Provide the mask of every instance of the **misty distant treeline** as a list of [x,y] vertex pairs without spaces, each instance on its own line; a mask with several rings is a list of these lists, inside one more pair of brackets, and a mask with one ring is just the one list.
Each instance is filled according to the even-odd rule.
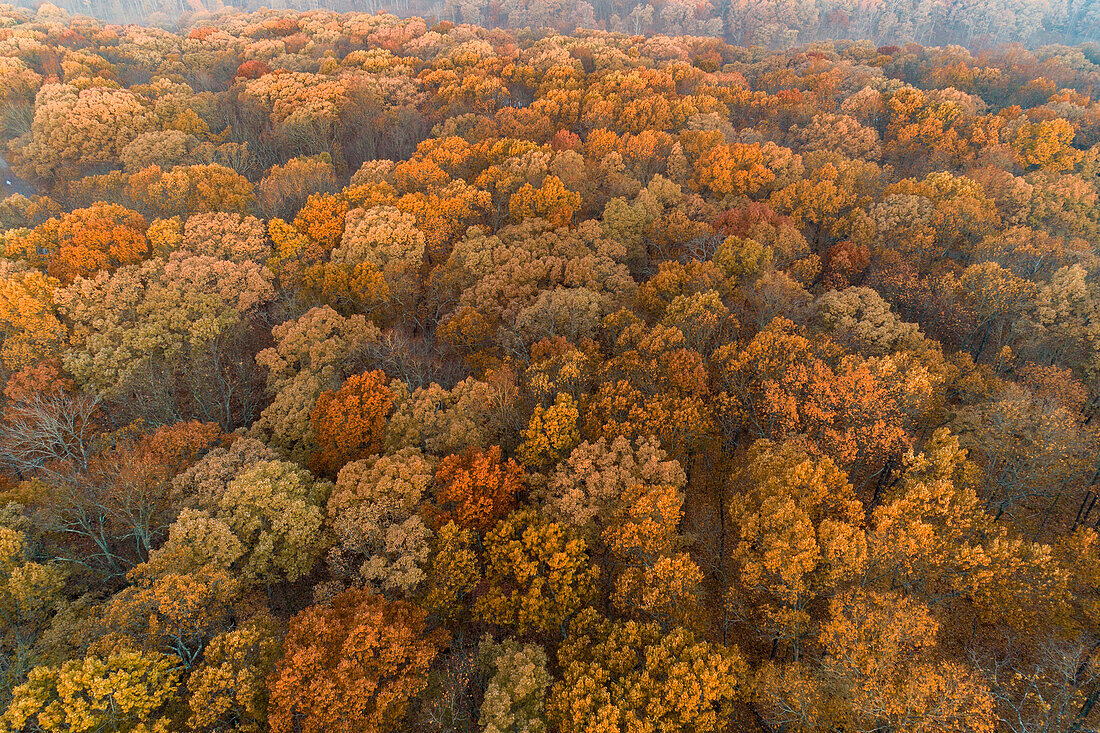
[[[320,0],[98,0],[60,0],[56,4],[71,13],[85,14],[115,22],[149,22],[173,26],[182,15],[219,11],[228,7],[254,10],[263,7],[308,10],[321,8],[342,11],[386,11],[405,16],[413,14],[440,20],[506,28],[551,28],[563,32],[589,28],[637,34],[704,35],[720,37],[730,43],[779,47],[828,39],[868,39],[884,45],[916,42],[926,45],[958,44],[978,48],[1004,43],[1035,45],[1055,43],[1075,44],[1100,38],[1100,0],[647,0]],[[21,3],[35,8],[41,2]]]

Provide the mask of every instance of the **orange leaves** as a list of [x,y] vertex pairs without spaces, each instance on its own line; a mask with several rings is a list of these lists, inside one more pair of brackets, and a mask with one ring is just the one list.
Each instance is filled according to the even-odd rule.
[[1024,168],[1040,168],[1055,172],[1060,172],[1072,168],[1080,160],[1082,153],[1070,146],[1076,133],[1072,124],[1064,119],[1057,118],[1036,123],[1023,123],[1011,144],[1017,154],[1020,165]]
[[468,449],[464,454],[447,456],[436,471],[438,525],[453,520],[461,527],[484,531],[506,515],[515,505],[517,494],[524,488],[524,471],[511,458],[504,462],[500,446],[493,446],[486,450]]
[[508,207],[511,219],[518,223],[530,218],[537,217],[546,219],[556,226],[564,226],[570,223],[581,204],[580,194],[566,189],[559,177],[547,176],[542,186],[536,189],[528,183],[511,196]]
[[744,195],[752,195],[760,191],[775,179],[775,175],[767,166],[759,146],[738,144],[736,145],[718,145],[705,152],[696,164],[694,181],[697,187],[706,189],[721,197]]
[[234,76],[245,79],[256,79],[267,74],[272,73],[271,67],[263,61],[254,59],[246,61],[239,66]]
[[274,733],[378,733],[398,729],[412,699],[426,688],[428,671],[442,640],[426,632],[425,613],[409,603],[388,601],[354,588],[337,596],[330,606],[312,606],[291,619],[285,642],[285,652],[269,682],[270,698],[270,725]]
[[384,371],[373,371],[348,378],[338,390],[322,392],[310,414],[310,423],[315,433],[318,449],[310,458],[310,467],[319,472],[335,476],[343,465],[351,461],[368,457],[378,452],[381,448],[388,417],[394,406],[394,395],[387,385]]
[[113,270],[123,265],[139,263],[148,253],[149,245],[145,235],[147,226],[144,217],[119,205],[101,202],[85,209],[78,209],[61,217],[56,226],[56,249],[47,256],[47,272],[66,284],[77,277],[88,277],[103,269]]
[[298,212],[294,222],[295,227],[313,241],[321,244],[325,250],[330,250],[336,246],[343,234],[348,205],[347,201],[341,197],[329,194],[316,194],[308,197],[306,203]]
[[862,360],[850,356],[835,361],[828,353],[831,343],[817,348],[786,319],[777,319],[740,350],[729,344],[716,351],[718,389],[717,410],[724,424],[755,436],[781,439],[794,434],[806,434],[844,467],[859,461],[872,465],[902,451],[910,445],[901,384],[896,383],[897,367],[886,361]]

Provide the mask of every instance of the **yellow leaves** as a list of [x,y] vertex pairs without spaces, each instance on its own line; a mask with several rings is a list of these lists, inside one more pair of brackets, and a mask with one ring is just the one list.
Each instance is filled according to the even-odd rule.
[[[731,597],[731,610],[753,619],[758,612],[765,614],[754,622],[779,639],[796,638],[804,622],[784,615],[784,609],[800,611],[816,598],[835,590],[841,583],[859,576],[867,563],[867,545],[863,527],[864,511],[845,475],[829,458],[813,456],[798,440],[779,444],[757,440],[746,457],[744,466],[732,476],[731,487],[736,492],[729,504],[738,539],[731,552],[743,584]],[[794,628],[787,628],[784,619],[797,620]]]
[[981,678],[962,664],[933,660],[938,625],[927,607],[900,594],[857,590],[832,598],[820,640],[827,653],[815,664],[803,661],[762,666],[756,677],[756,694],[766,719],[773,724],[790,725],[801,730],[866,729],[886,725],[899,729],[918,731],[974,730],[991,733],[995,722],[993,697]]
[[530,218],[542,218],[559,227],[568,225],[581,204],[581,199],[578,193],[566,189],[562,181],[554,175],[548,175],[540,187],[536,189],[529,184],[524,184],[509,200],[508,208],[511,220],[518,223]]
[[283,578],[292,581],[309,573],[323,548],[322,520],[323,513],[319,505],[326,499],[331,484],[314,480],[307,472],[285,461],[268,461],[259,463],[238,475],[227,485],[223,494],[218,498],[215,517],[225,522],[249,553],[242,561],[241,577],[248,582],[263,583]]
[[669,458],[656,439],[649,437],[639,438],[633,442],[621,436],[611,441],[602,438],[595,443],[583,442],[556,469],[549,479],[546,491],[546,502],[553,516],[560,518],[593,539],[616,520],[616,512],[632,487],[641,486],[643,493],[647,487],[666,485],[679,492],[686,483],[686,474],[678,462]]
[[59,282],[37,270],[10,264],[0,261],[0,360],[7,369],[13,371],[30,366],[56,354],[66,336],[66,330],[57,317],[54,306],[54,294]]
[[420,447],[429,452],[441,455],[458,452],[468,447],[486,447],[492,439],[495,431],[491,419],[494,391],[490,384],[469,377],[448,390],[435,384],[400,393],[401,385],[394,385],[397,405],[389,423],[389,430],[386,440],[387,450],[410,446]]
[[29,560],[28,536],[18,529],[17,512],[22,508],[17,505],[11,504],[1,510],[5,516],[0,516],[0,563],[0,613],[3,619],[0,623],[0,630],[5,634],[21,629],[34,629],[45,623],[50,614],[61,603],[67,574],[60,565],[54,562],[42,563]]
[[479,657],[483,665],[492,671],[480,710],[479,724],[484,733],[506,733],[519,730],[525,733],[543,733],[546,729],[544,702],[545,691],[552,681],[547,668],[547,653],[539,646],[531,644],[522,645],[511,639],[496,644],[487,635],[479,646]]
[[1061,117],[1034,123],[1026,122],[1020,126],[1011,144],[1017,154],[1019,164],[1025,169],[1038,167],[1053,172],[1061,172],[1073,168],[1082,157],[1082,152],[1071,147],[1076,131],[1071,123]]
[[115,595],[103,610],[107,627],[128,635],[142,644],[144,648],[176,654],[190,665],[201,652],[206,641],[229,621],[230,606],[239,596],[242,585],[222,568],[212,564],[191,573],[170,572],[157,576],[153,566],[139,565],[129,576],[136,584]]
[[738,652],[702,641],[682,628],[663,633],[658,625],[608,621],[591,609],[584,609],[572,623],[557,656],[564,675],[553,687],[546,704],[552,720],[563,733],[576,733],[628,731],[655,729],[673,732],[716,733],[727,729],[734,701],[741,697],[748,668]]
[[466,615],[468,608],[467,598],[480,578],[479,559],[474,546],[474,531],[466,529],[461,529],[453,522],[449,522],[438,531],[435,543],[435,549],[427,573],[427,592],[424,602],[426,608],[447,622],[452,622]]
[[294,221],[294,226],[311,240],[320,244],[324,250],[331,250],[340,241],[345,229],[345,219],[349,209],[348,203],[343,197],[329,194],[313,194],[308,197],[304,206],[298,211]]
[[414,307],[412,300],[420,290],[419,276],[424,260],[426,241],[424,233],[415,227],[415,218],[391,206],[378,206],[368,210],[356,209],[347,215],[347,225],[338,247],[332,251],[332,263],[352,268],[357,265],[371,263],[383,277],[397,317],[407,317],[405,310]]
[[26,682],[15,689],[11,705],[0,720],[8,731],[20,731],[28,728],[73,733],[105,729],[138,733],[152,729],[158,731],[166,729],[166,721],[161,718],[165,707],[171,705],[179,687],[179,673],[174,658],[161,654],[118,649],[102,657],[92,655],[66,662],[59,667],[37,667],[31,671]]
[[363,580],[387,592],[411,593],[425,577],[423,567],[428,559],[431,532],[418,512],[432,484],[435,465],[416,448],[406,448],[394,454],[350,463],[341,470],[334,490],[328,501],[328,516],[338,544],[327,553],[327,563],[334,578]]
[[719,386],[718,413],[729,428],[736,425],[750,435],[780,439],[800,433],[814,439],[818,446],[845,468],[858,461],[874,465],[906,449],[912,440],[907,432],[909,400],[921,407],[920,396],[928,391],[928,379],[903,382],[909,375],[890,363],[849,356],[836,361],[834,344],[814,345],[787,319],[777,318],[740,350],[730,343],[715,352]]
[[516,455],[525,466],[536,470],[554,465],[564,458],[580,441],[580,435],[577,427],[579,412],[575,400],[569,394],[559,393],[556,397],[553,405],[545,409],[541,405],[537,405],[523,433],[523,442],[516,448]]
[[276,633],[274,619],[260,616],[232,631],[226,632],[212,639],[204,651],[203,662],[194,669],[188,679],[188,706],[190,713],[187,723],[189,729],[216,731],[232,727],[245,733],[259,733],[266,728],[267,698],[266,681],[281,650],[281,645]]
[[197,359],[202,349],[242,324],[257,308],[275,297],[268,270],[252,261],[238,263],[183,251],[174,253],[166,260],[159,258],[121,268],[111,275],[101,271],[94,280],[78,280],[56,294],[59,307],[74,324],[72,346],[65,359],[67,369],[81,380],[107,392],[125,388],[131,378],[155,361],[161,368],[174,368],[191,355]]
[[896,674],[906,668],[916,652],[933,646],[939,626],[925,606],[902,597],[871,592],[856,592],[833,599],[830,603],[830,615],[822,630],[820,639],[830,654],[842,664],[871,682]]
[[275,395],[274,402],[264,410],[252,427],[253,434],[265,436],[270,443],[304,463],[308,460],[314,438],[309,416],[319,395],[327,389],[336,389],[341,383],[341,379],[362,356],[363,350],[377,342],[380,334],[378,328],[360,315],[344,317],[328,306],[319,306],[311,309],[298,318],[278,325],[271,331],[276,345],[257,354],[256,362],[268,369],[268,390]]
[[515,627],[519,633],[551,634],[594,597],[598,568],[590,566],[585,541],[574,538],[562,525],[538,520],[532,510],[523,510],[510,515],[491,530],[485,537],[485,579],[488,586],[475,602],[475,612],[482,621]]
[[48,178],[67,172],[79,174],[84,165],[108,162],[116,158],[121,148],[149,127],[152,121],[148,104],[136,94],[128,90],[95,86],[80,90],[68,84],[46,84],[40,88],[35,101],[34,117],[31,126],[31,140],[23,151],[29,173],[34,177]]

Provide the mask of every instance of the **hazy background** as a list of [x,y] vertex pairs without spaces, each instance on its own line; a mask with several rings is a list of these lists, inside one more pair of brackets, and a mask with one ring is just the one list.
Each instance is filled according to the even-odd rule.
[[[729,43],[780,47],[828,39],[869,39],[878,44],[901,44],[914,41],[926,45],[960,44],[976,49],[1004,43],[1019,43],[1031,46],[1055,43],[1075,44],[1100,40],[1100,0],[591,0],[587,2],[575,0],[245,0],[232,4],[219,0],[55,0],[55,4],[72,13],[87,14],[113,22],[146,23],[170,27],[189,22],[190,16],[231,8],[254,10],[261,7],[373,12],[383,10],[403,16],[417,15],[429,19],[507,28],[552,28],[566,33],[581,27],[638,34],[701,35],[720,37]],[[22,2],[25,7],[37,8],[42,2]]]

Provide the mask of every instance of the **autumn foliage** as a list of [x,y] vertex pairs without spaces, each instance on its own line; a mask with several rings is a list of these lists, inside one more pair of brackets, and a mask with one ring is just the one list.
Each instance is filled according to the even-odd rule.
[[319,472],[334,475],[348,462],[370,456],[381,449],[386,427],[386,420],[393,406],[393,395],[387,386],[384,372],[375,371],[350,377],[337,391],[320,393],[309,416],[318,446],[311,460],[311,467]]
[[330,607],[309,609],[291,619],[284,643],[284,654],[270,680],[271,708],[270,723],[273,731],[389,731],[401,720],[411,700],[424,689],[430,664],[437,653],[439,639],[426,631],[423,611],[402,602],[390,602],[355,589],[337,596]]
[[1035,0],[620,0],[437,0],[243,11],[228,4],[64,2],[0,7],[0,599],[0,733],[391,733],[1090,733],[1100,728],[1100,53],[1097,3]]

